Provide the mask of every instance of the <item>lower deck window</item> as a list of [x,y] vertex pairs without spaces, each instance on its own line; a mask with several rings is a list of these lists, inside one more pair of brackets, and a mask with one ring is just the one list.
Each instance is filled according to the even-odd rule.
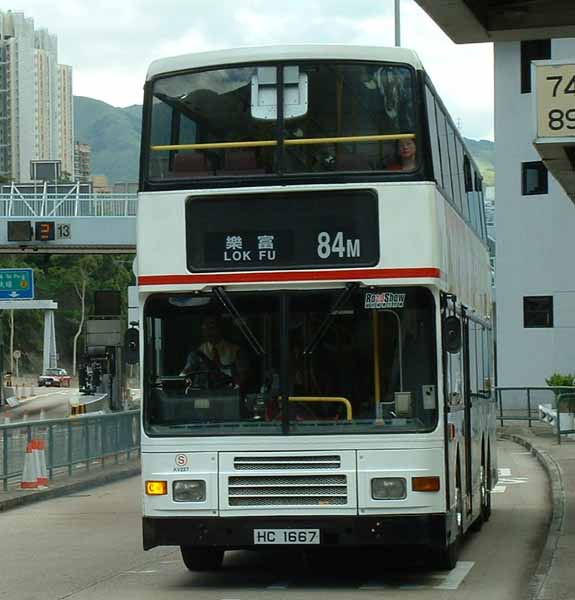
[[432,294],[424,288],[368,289],[352,286],[333,290],[259,293],[227,293],[220,290],[210,294],[153,296],[146,304],[145,333],[146,345],[144,411],[147,432],[151,435],[296,434],[373,432],[378,433],[431,431],[437,423],[437,400],[435,306]]

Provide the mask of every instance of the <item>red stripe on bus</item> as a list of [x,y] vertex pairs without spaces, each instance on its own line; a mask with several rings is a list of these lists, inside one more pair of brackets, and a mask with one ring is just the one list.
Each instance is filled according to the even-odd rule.
[[404,268],[400,269],[363,269],[320,271],[253,272],[206,274],[164,275],[143,275],[138,278],[139,286],[154,285],[203,284],[239,283],[260,283],[311,281],[350,280],[367,279],[423,278],[441,278],[441,271],[437,268]]

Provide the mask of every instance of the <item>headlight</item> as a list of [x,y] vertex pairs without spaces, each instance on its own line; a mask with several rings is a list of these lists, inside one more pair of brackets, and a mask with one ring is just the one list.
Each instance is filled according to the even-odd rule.
[[384,500],[401,499],[406,498],[406,480],[403,478],[375,478],[371,480],[372,498],[376,500]]
[[206,483],[202,480],[182,480],[173,482],[173,500],[179,502],[202,502],[206,500]]

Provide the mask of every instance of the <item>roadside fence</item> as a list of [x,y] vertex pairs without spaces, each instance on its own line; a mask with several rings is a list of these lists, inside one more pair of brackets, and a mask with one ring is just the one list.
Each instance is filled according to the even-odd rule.
[[[530,428],[533,421],[539,421],[541,417],[539,406],[545,407],[542,412],[552,416],[543,420],[557,427],[559,441],[562,434],[575,433],[575,431],[567,430],[565,426],[566,418],[553,418],[557,414],[573,415],[575,407],[575,387],[565,386],[550,386],[546,387],[500,387],[496,388],[498,407],[498,420],[502,426],[507,421],[527,421]],[[575,420],[570,428],[575,430]]]
[[575,432],[575,393],[562,393],[557,398],[556,423],[558,444],[561,444],[561,435],[569,435],[571,438]]
[[140,438],[139,409],[130,411],[92,416],[88,415],[74,418],[41,420],[0,425],[0,478],[4,491],[8,491],[9,483],[20,480],[23,474],[27,445],[33,440],[43,440],[46,450],[46,464],[49,480],[57,473],[66,472],[70,476],[79,468],[90,470],[95,465],[104,466],[107,459],[113,459],[117,464],[122,456],[128,459],[140,449]]

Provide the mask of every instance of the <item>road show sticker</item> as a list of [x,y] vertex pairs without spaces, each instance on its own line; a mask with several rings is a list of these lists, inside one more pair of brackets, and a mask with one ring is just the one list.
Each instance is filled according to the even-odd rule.
[[403,308],[405,304],[406,293],[401,293],[384,292],[382,293],[365,293],[365,309],[380,309]]

